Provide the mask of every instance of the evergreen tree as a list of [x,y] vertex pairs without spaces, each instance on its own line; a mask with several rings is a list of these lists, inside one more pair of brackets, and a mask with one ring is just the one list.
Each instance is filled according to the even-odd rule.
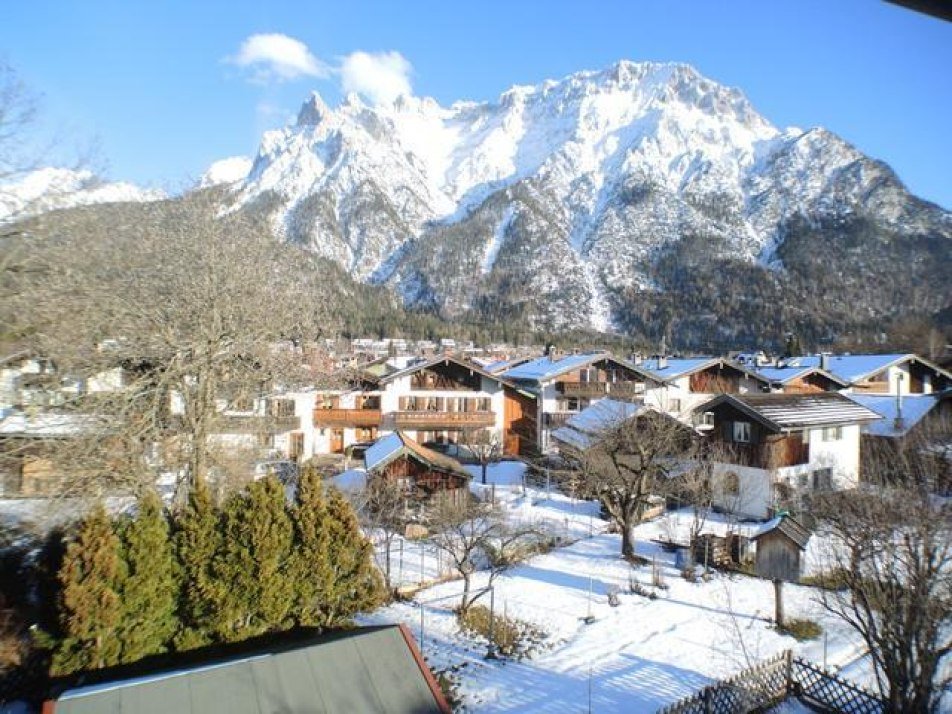
[[168,525],[159,496],[154,490],[149,490],[139,499],[137,515],[122,528],[122,552],[127,572],[122,589],[122,612],[117,634],[121,649],[121,659],[123,663],[135,662],[147,656],[164,652],[177,628],[176,606],[177,594],[174,561],[175,556]]
[[374,563],[372,543],[361,532],[356,514],[347,500],[335,489],[330,489],[327,499],[327,558],[331,568],[328,590],[323,593],[323,627],[334,627],[347,624],[354,614],[372,609],[382,603],[385,598],[385,588],[380,574]]
[[213,504],[210,492],[203,479],[197,479],[189,495],[188,502],[177,523],[177,530],[175,537],[176,561],[182,583],[178,615],[180,629],[175,639],[176,650],[189,650],[211,642],[220,594],[213,572],[213,563],[221,547],[222,539],[219,513]]
[[291,624],[289,617],[294,600],[294,582],[289,571],[293,540],[293,528],[285,506],[284,487],[275,477],[268,477],[252,484],[246,492],[232,496],[226,504],[224,514],[224,547],[215,564],[215,575],[223,589],[217,633],[223,641],[239,641],[272,630],[284,629]]
[[314,468],[305,468],[300,477],[295,505],[292,511],[292,519],[294,526],[294,551],[292,561],[292,573],[295,589],[295,601],[292,614],[296,624],[300,626],[319,626],[323,624],[323,595],[332,590],[334,576],[328,557],[328,512],[320,475]]
[[120,556],[120,541],[101,502],[80,524],[76,538],[68,546],[59,578],[62,589],[60,608],[60,622],[63,635],[53,655],[51,673],[57,675],[110,666],[119,663],[121,654],[116,632],[122,613],[120,593],[125,574],[124,564]]

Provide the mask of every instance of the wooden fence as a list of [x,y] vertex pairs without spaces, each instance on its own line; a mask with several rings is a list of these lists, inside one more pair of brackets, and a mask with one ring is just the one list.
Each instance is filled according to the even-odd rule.
[[708,686],[694,694],[659,710],[659,714],[744,714],[767,711],[788,699],[798,699],[817,711],[842,712],[849,714],[882,714],[885,708],[881,699],[875,694],[806,661],[792,656],[792,652],[788,650],[731,677]]

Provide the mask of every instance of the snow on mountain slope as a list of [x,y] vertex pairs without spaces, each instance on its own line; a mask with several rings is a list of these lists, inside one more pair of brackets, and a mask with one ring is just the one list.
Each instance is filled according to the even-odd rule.
[[43,168],[29,173],[17,180],[0,186],[0,220],[12,217],[17,218],[50,210],[102,203],[151,201],[164,199],[166,195],[163,191],[155,189],[145,189],[126,182],[104,182],[91,172],[57,168]]
[[450,317],[475,308],[502,317],[516,314],[540,325],[611,327],[621,307],[619,296],[630,290],[658,290],[657,261],[688,238],[702,243],[707,257],[783,267],[777,251],[789,222],[803,217],[812,222],[868,214],[887,229],[952,237],[950,214],[912,198],[891,171],[824,129],[779,129],[757,113],[739,90],[718,85],[687,65],[621,62],[604,70],[582,72],[534,86],[514,86],[494,102],[459,102],[444,108],[431,99],[402,96],[388,106],[367,107],[354,95],[333,110],[315,93],[304,103],[295,125],[265,134],[247,179],[235,189],[238,205],[267,207],[281,235],[339,263],[357,279],[390,282],[408,303],[431,305]]
[[245,156],[236,156],[213,162],[198,181],[198,188],[206,188],[223,184],[229,184],[244,180],[248,176],[253,164],[253,160]]

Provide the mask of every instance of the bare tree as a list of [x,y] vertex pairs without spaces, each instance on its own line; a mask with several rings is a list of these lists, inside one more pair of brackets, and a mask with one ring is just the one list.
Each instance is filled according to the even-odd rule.
[[678,474],[660,485],[660,491],[680,505],[687,505],[691,510],[691,519],[688,536],[688,544],[693,547],[704,528],[713,507],[715,496],[713,466],[714,459],[710,451],[696,448],[684,455],[683,467]]
[[501,510],[497,507],[471,500],[461,501],[447,498],[438,500],[431,511],[430,521],[433,529],[432,542],[446,556],[464,582],[460,610],[463,614],[485,593],[486,589],[474,593],[472,586],[473,577],[477,571],[485,571],[487,578],[487,586],[491,586],[497,577],[521,562],[538,548],[542,533],[540,528],[533,526],[515,526],[507,522]]
[[622,536],[621,553],[624,558],[634,558],[632,530],[639,521],[651,496],[669,488],[666,480],[683,469],[684,463],[692,458],[696,445],[693,429],[664,413],[647,408],[636,415],[608,424],[594,435],[589,446],[580,452],[578,476],[580,492],[597,497]]
[[942,694],[952,681],[948,659],[952,646],[952,504],[932,497],[927,487],[934,474],[925,472],[933,462],[907,459],[899,453],[879,463],[880,474],[867,474],[888,485],[853,492],[825,493],[811,499],[811,509],[830,534],[830,545],[823,554],[828,581],[820,599],[824,607],[852,628],[867,644],[880,691],[890,712],[937,712]]
[[393,591],[391,552],[394,539],[407,523],[407,494],[404,486],[395,480],[379,477],[370,477],[359,497],[358,510],[364,528],[373,534],[374,541],[378,545],[383,544],[384,554],[382,562],[377,552],[378,567],[382,570],[388,591]]
[[488,429],[465,429],[462,434],[462,442],[473,454],[481,468],[481,482],[486,485],[488,465],[498,459],[501,453],[501,445],[498,432]]
[[[221,195],[208,190],[172,201],[94,207],[41,215],[27,223],[32,271],[17,277],[14,312],[22,339],[37,353],[54,360],[59,373],[84,385],[63,409],[102,417],[96,429],[86,429],[56,454],[73,490],[115,485],[136,486],[160,469],[181,468],[183,494],[195,478],[210,476],[215,467],[213,434],[227,431],[228,405],[251,404],[273,391],[316,382],[323,376],[302,368],[301,346],[332,329],[320,265],[306,254],[273,238],[269,228],[242,211],[221,215]],[[119,375],[118,383],[95,390],[90,388],[106,375]],[[181,458],[180,464],[147,456],[156,451]],[[266,434],[272,414],[258,414],[261,429]]]

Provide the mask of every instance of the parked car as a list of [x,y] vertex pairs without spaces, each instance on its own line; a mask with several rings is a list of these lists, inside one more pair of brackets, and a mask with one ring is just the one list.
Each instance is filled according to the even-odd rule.
[[344,450],[344,454],[348,459],[363,460],[367,449],[372,446],[374,442],[358,442],[347,446]]
[[290,485],[296,482],[299,474],[299,468],[296,462],[288,460],[274,460],[268,461],[257,462],[254,467],[254,479],[258,480],[267,476],[275,475],[283,485]]

